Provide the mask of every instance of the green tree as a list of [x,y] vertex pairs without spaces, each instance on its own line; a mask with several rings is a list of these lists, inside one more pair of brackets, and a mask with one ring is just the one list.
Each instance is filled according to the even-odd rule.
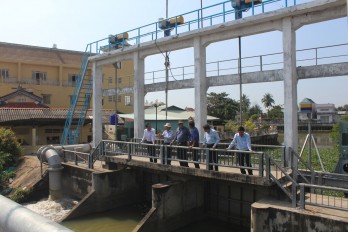
[[268,117],[271,118],[275,119],[278,118],[283,118],[284,116],[283,109],[281,105],[276,105],[272,107],[268,112]]
[[261,101],[267,110],[268,113],[270,108],[271,107],[275,104],[274,98],[273,100],[273,95],[269,93],[266,93],[261,100]]
[[244,112],[248,112],[250,107],[250,103],[251,105],[249,97],[244,94],[242,96],[242,111]]
[[337,110],[340,111],[348,111],[348,104],[345,104],[345,105],[337,107]]
[[10,166],[14,164],[14,162],[18,159],[22,152],[20,145],[17,141],[17,139],[15,135],[12,130],[7,129],[3,128],[0,128],[0,184],[3,185],[11,176],[12,178],[14,174],[13,172],[3,171],[5,170]]
[[254,105],[249,108],[249,115],[262,115],[262,111],[261,107],[257,104]]
[[238,110],[238,102],[228,97],[228,94],[225,92],[221,93],[217,93],[211,92],[213,93],[208,93],[207,98],[207,113],[212,116],[217,117],[221,119],[226,120],[234,119]]

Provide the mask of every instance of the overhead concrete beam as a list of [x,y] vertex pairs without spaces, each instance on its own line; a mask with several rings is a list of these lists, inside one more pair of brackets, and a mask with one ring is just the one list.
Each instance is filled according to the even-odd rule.
[[[301,67],[297,67],[298,79],[302,79],[321,78],[329,77],[348,76],[348,62],[344,62],[346,63],[329,64]],[[245,84],[262,83],[269,82],[284,81],[282,68],[276,70],[262,71],[246,73],[242,73],[242,83]],[[221,86],[228,85],[235,85],[239,84],[239,79],[238,74],[232,74],[228,75],[213,76],[207,77],[207,87]],[[185,89],[194,88],[194,79],[188,79],[184,80],[170,81],[168,85],[168,90]],[[145,86],[145,93],[163,91],[165,90],[165,82],[159,82],[161,83],[147,84]],[[119,94],[126,94],[133,93],[133,88],[126,87],[124,88],[119,88],[117,92]],[[114,89],[108,89],[103,91],[103,96],[109,96],[114,95],[115,91]]]
[[331,20],[341,18],[347,15],[347,10],[346,8],[341,6],[336,6],[338,7],[334,7],[329,10],[324,9],[320,11],[310,12],[306,14],[294,16],[293,19],[294,24],[294,28],[297,29],[305,25],[312,24],[328,20],[329,19]]
[[314,78],[333,77],[344,76],[348,76],[348,62],[344,62],[346,63],[326,64],[313,66],[303,67],[298,67],[297,69],[298,79],[309,79]]
[[130,94],[134,92],[133,89],[133,87],[126,87],[122,88],[117,88],[116,92],[115,89],[104,89],[103,92],[103,96],[112,96],[118,94],[116,95],[121,95]]

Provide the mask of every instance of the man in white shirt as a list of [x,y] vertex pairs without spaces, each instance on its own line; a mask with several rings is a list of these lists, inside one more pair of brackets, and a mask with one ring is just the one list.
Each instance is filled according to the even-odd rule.
[[[146,123],[146,128],[144,131],[143,137],[140,143],[155,144],[155,129],[153,128],[151,128],[151,124],[150,123]],[[150,162],[158,163],[156,158],[151,158],[156,156],[155,147],[156,146],[147,146],[148,154],[149,157],[150,155]]]
[[[213,163],[218,164],[218,156],[216,152],[211,150],[212,149],[210,148],[215,149],[220,140],[218,133],[213,129],[209,127],[211,126],[209,124],[205,124],[203,127],[204,131],[205,131],[203,141],[203,145],[210,149],[209,152],[209,163]],[[215,171],[218,171],[218,167],[217,165],[209,165],[208,169],[211,170],[213,170],[213,166]]]
[[[252,151],[251,146],[251,142],[249,134],[245,132],[244,126],[243,128],[242,126],[238,128],[238,133],[235,134],[233,139],[227,149],[230,149],[235,146],[237,150],[248,151]],[[250,156],[250,154],[244,153],[238,153],[239,162],[239,166],[244,166],[251,167]],[[249,175],[253,175],[252,169],[247,169]],[[242,174],[246,174],[246,172],[244,168],[240,168]]]
[[162,134],[159,135],[164,139],[164,140],[163,144],[168,146],[166,148],[167,152],[166,154],[167,156],[167,164],[170,165],[171,165],[171,151],[170,146],[169,146],[174,137],[174,133],[172,129],[171,128],[171,123],[167,123],[164,125],[165,129]]

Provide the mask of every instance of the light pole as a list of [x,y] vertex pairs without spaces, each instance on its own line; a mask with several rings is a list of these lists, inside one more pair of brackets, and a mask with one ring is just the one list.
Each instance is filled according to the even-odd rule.
[[155,118],[156,129],[155,133],[157,133],[157,109],[159,105],[157,105],[156,103],[153,105],[156,109],[156,120]]
[[115,66],[115,93],[114,97],[115,107],[115,141],[117,141],[117,129],[116,120],[118,120],[117,111],[117,107],[118,97],[117,92],[118,86],[117,73],[118,75],[117,71],[120,67],[121,69],[121,63],[119,62],[114,62],[116,63],[113,63],[114,68]]
[[[168,53],[168,51],[166,51],[165,56],[165,64],[164,62],[165,68],[166,81],[165,92],[165,99],[166,109],[165,113],[166,117],[165,117],[167,121],[167,116],[168,98],[168,90],[169,72],[169,67],[170,63]],[[169,16],[168,15],[168,0],[166,0],[166,20],[167,20]],[[157,107],[156,109],[156,118],[157,116]],[[156,126],[157,124],[157,118],[156,120]],[[156,128],[156,133],[157,131],[157,126]]]

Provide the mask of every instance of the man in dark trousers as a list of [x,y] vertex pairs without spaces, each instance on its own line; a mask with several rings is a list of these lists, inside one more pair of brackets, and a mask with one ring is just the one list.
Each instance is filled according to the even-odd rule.
[[[153,145],[155,144],[155,129],[151,127],[151,124],[149,123],[147,123],[144,132],[143,137],[140,143],[152,144]],[[158,163],[156,158],[151,158],[156,156],[155,148],[154,146],[147,146],[148,154],[148,155],[150,158],[150,162]]]
[[[191,135],[189,141],[190,148],[195,147],[199,147],[199,134],[198,130],[195,126],[195,122],[192,120],[190,120],[189,123],[190,133]],[[198,150],[194,149],[192,151],[193,157],[193,161],[199,161],[198,152]],[[200,167],[199,163],[194,163],[195,167],[195,168],[199,169]]]
[[[238,132],[235,134],[233,139],[227,149],[230,149],[235,146],[237,150],[248,151],[252,151],[251,146],[251,142],[249,134],[245,132],[244,126],[243,128],[242,126],[238,128]],[[247,167],[251,167],[250,156],[250,154],[242,153],[238,153],[239,162],[239,166],[243,166],[246,165]],[[248,173],[249,175],[253,175],[253,173],[252,169],[248,169]],[[240,168],[242,174],[246,174],[246,172],[244,168]]]
[[203,145],[210,149],[209,152],[209,165],[208,169],[211,170],[213,170],[213,166],[215,171],[218,171],[218,165],[214,165],[210,165],[211,163],[218,164],[218,157],[217,152],[212,150],[213,149],[215,149],[217,145],[220,141],[220,138],[218,134],[214,129],[210,128],[210,126],[209,124],[205,124],[203,127],[204,131],[205,131],[203,141]]
[[[170,144],[171,146],[176,141],[178,146],[183,146],[187,147],[190,136],[190,132],[188,128],[184,126],[183,120],[182,122],[181,119],[178,123],[178,127],[176,131],[176,134],[173,140]],[[186,149],[178,148],[177,151],[177,158],[181,160],[187,160],[187,151]],[[180,165],[180,166],[187,167],[188,167],[188,163],[183,161],[179,161]]]

